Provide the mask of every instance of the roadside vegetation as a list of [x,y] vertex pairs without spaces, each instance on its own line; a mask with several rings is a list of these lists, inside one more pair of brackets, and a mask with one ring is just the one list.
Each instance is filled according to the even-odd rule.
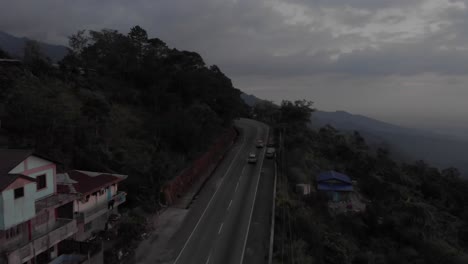
[[[132,209],[128,217],[129,221],[121,225],[120,234],[123,248],[145,231],[142,216],[160,209],[163,202],[160,193],[162,186],[176,176],[194,160],[207,150],[216,139],[232,126],[234,119],[248,113],[248,108],[240,98],[241,91],[234,88],[231,82],[216,65],[208,66],[198,53],[170,48],[161,39],[148,37],[146,31],[138,26],[134,26],[127,35],[114,30],[80,31],[69,38],[69,54],[55,65],[41,52],[38,44],[32,41],[27,42],[21,63],[4,62],[0,64],[0,115],[2,127],[8,132],[9,148],[31,148],[40,154],[61,162],[64,168],[77,168],[94,171],[114,172],[130,176],[121,186],[128,194],[124,208]],[[0,58],[9,58],[8,54],[0,50]]]
[[[153,209],[158,205],[160,186],[172,178],[211,144],[215,138],[232,125],[232,120],[246,112],[247,107],[240,98],[240,91],[232,86],[231,80],[223,74],[217,66],[207,66],[199,54],[170,48],[160,39],[148,37],[145,30],[137,25],[126,35],[114,30],[80,31],[69,38],[70,53],[57,65],[53,65],[41,52],[37,43],[29,42],[25,48],[23,68],[2,66],[1,100],[4,105],[5,115],[1,125],[8,130],[11,148],[33,148],[38,152],[62,162],[67,167],[80,168],[99,171],[113,171],[130,175],[125,184],[130,193],[128,197],[131,206],[140,205]],[[3,57],[7,56],[4,52],[0,52]]]
[[[279,155],[277,160],[280,170],[278,182],[277,207],[276,213],[274,263],[381,264],[399,263],[468,263],[468,182],[460,177],[458,170],[454,168],[439,170],[422,161],[411,163],[396,162],[389,151],[383,148],[370,148],[358,132],[343,133],[329,126],[314,130],[309,127],[310,115],[314,113],[310,102],[303,101],[291,102],[285,101],[279,106],[266,102],[261,102],[254,106],[254,112],[258,118],[272,125],[276,129],[277,138],[282,138]],[[301,196],[293,191],[297,183],[309,183],[315,189],[314,180],[316,175],[323,170],[335,170],[348,174],[355,182],[355,187],[367,201],[367,209],[363,211],[336,215],[329,212],[326,197],[314,191],[310,196]]]

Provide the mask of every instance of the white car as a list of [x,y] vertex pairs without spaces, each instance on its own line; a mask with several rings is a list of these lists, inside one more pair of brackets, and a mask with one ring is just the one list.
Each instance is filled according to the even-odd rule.
[[266,152],[265,156],[270,159],[274,158],[276,154],[275,148],[269,147],[268,147],[266,151]]
[[250,153],[247,160],[249,164],[250,163],[255,164],[257,161],[257,157],[255,153]]

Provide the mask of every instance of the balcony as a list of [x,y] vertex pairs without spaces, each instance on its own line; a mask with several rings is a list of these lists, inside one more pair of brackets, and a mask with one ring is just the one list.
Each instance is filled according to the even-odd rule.
[[43,210],[49,208],[53,209],[61,206],[72,201],[77,199],[78,197],[77,195],[73,194],[67,194],[57,193],[38,200],[35,202],[36,214],[38,214]]
[[63,254],[65,255],[61,255],[53,260],[48,264],[78,264],[82,263],[87,260],[87,257],[83,255],[71,254]]
[[43,252],[59,242],[64,240],[72,235],[77,232],[77,227],[76,220],[70,219],[57,219],[54,225],[40,232],[33,233],[31,240],[22,245],[19,245],[16,250],[7,253],[9,261],[8,263],[16,263],[18,262],[23,263],[27,261],[33,257],[33,254],[37,255]]
[[[72,240],[64,240],[59,246],[59,252],[63,253],[48,264],[68,264],[91,263],[102,263],[102,247],[100,242],[83,242]],[[101,253],[101,261],[96,261],[99,253]]]
[[76,217],[76,219],[80,222],[88,223],[89,222],[99,217],[106,213],[113,208],[115,208],[126,201],[126,195],[128,195],[124,192],[119,192],[113,196],[111,200],[97,204],[92,208],[85,211],[79,213]]

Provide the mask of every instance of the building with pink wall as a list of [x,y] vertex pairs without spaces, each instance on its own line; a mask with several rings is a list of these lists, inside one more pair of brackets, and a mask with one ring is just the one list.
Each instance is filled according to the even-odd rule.
[[118,191],[118,183],[128,176],[124,175],[82,171],[71,171],[64,174],[56,174],[56,163],[49,159],[35,154],[30,150],[0,149],[0,264],[82,263],[86,261],[93,263],[102,263],[102,257],[89,261],[89,252],[77,252],[75,248],[99,248],[82,241],[89,238],[93,232],[105,229],[108,225],[108,218],[110,214],[117,212],[117,206],[125,201],[125,193]]
[[78,197],[73,194],[57,194],[56,189],[56,164],[49,159],[36,155],[30,150],[22,150],[0,149],[0,263],[43,263],[58,256],[57,246],[60,242],[73,236],[77,231],[77,223],[73,216],[73,202]]

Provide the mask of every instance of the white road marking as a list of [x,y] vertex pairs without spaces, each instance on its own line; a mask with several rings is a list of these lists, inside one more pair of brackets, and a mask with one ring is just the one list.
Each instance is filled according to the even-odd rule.
[[232,200],[231,200],[228,206],[227,210],[229,210],[232,204]]
[[211,254],[208,256],[208,258],[205,264],[208,264],[210,262]]
[[234,158],[231,162],[230,165],[225,173],[222,178],[221,181],[212,197],[211,198],[202,214],[197,223],[186,242],[185,243],[179,254],[173,264],[177,264],[177,263],[186,247],[191,239],[194,233],[198,227],[205,214],[207,210],[210,206],[213,200],[220,188],[221,184],[224,180],[227,177],[225,177],[230,171],[245,143],[245,135],[243,135],[242,138],[242,144]]
[[[258,187],[261,173],[264,159],[265,157],[266,148],[264,148],[263,151],[263,157],[261,161],[260,167],[260,171],[258,177],[255,192],[253,202],[252,204],[250,216],[247,231],[245,237],[244,244],[241,256],[240,263],[241,264],[243,263],[243,260],[245,252],[248,236],[254,208],[255,204]],[[266,134],[268,140],[269,129],[267,126],[267,132]]]
[[237,190],[239,185],[239,181],[238,181],[235,189],[235,193]]
[[218,234],[220,234],[222,230],[224,223],[225,222],[221,223],[221,225],[219,229]]

